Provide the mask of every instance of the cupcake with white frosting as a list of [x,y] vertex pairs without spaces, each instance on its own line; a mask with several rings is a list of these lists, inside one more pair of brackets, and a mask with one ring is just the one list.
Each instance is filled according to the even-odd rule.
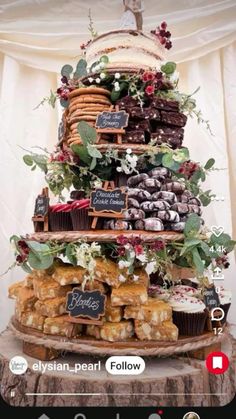
[[172,292],[175,294],[179,294],[186,295],[194,297],[198,297],[199,295],[199,290],[190,286],[184,285],[176,285],[172,288]]
[[167,303],[171,305],[173,312],[173,323],[178,327],[180,335],[193,336],[201,335],[204,331],[206,320],[208,315],[208,311],[203,301],[195,297],[183,294],[173,293],[169,299]]

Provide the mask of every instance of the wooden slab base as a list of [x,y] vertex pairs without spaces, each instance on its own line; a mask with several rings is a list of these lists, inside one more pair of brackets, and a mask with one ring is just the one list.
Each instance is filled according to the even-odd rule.
[[23,341],[23,353],[33,358],[44,361],[49,361],[58,358],[60,352],[52,348],[48,348],[41,345],[36,344]]
[[[148,406],[177,407],[224,406],[232,400],[235,394],[235,371],[233,359],[232,342],[228,337],[224,339],[222,350],[230,358],[230,367],[223,375],[214,375],[207,372],[205,362],[184,357],[152,358],[144,358],[146,366],[145,370],[140,376],[116,376],[108,374],[105,368],[106,358],[95,357],[87,354],[79,355],[64,352],[57,361],[45,362],[38,362],[22,352],[21,343],[9,329],[0,335],[0,368],[1,394],[6,403],[19,407],[47,407],[63,407],[68,406],[79,407],[107,407],[134,406],[141,407]],[[28,369],[26,374],[16,376],[9,371],[9,360],[16,355],[22,356],[28,361]],[[81,369],[75,372],[75,365],[78,369],[83,365],[92,365],[95,369],[86,371]],[[60,370],[62,365],[67,365],[69,369]],[[50,365],[54,365],[50,370],[46,367]],[[42,365],[47,369],[42,373]],[[34,368],[37,363],[38,369]]]
[[217,336],[211,332],[207,332],[202,335],[194,337],[180,337],[177,342],[141,341],[132,337],[123,342],[109,342],[102,340],[98,340],[94,338],[86,336],[79,336],[76,338],[70,338],[58,336],[48,335],[36,330],[21,325],[16,319],[12,318],[9,327],[15,336],[22,341],[33,343],[44,346],[47,348],[53,348],[58,351],[63,350],[76,353],[83,354],[85,353],[96,356],[128,355],[151,356],[167,356],[194,351],[220,342],[227,337],[227,331]]

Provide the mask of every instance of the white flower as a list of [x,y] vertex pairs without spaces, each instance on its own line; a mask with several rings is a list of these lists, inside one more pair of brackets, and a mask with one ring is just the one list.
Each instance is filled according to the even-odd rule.
[[136,256],[137,259],[143,263],[147,262],[146,261],[146,256],[143,252],[143,254],[137,255]]
[[126,278],[122,275],[119,275],[119,281],[122,282],[126,282]]
[[106,75],[103,71],[101,74],[100,72],[100,77],[102,80],[106,78]]
[[114,84],[115,88],[120,86],[119,83],[120,82],[115,82]]
[[139,280],[139,276],[138,275],[134,275],[133,278],[134,283],[135,282]]
[[118,86],[117,88],[116,86],[114,90],[117,92],[118,92],[120,91],[120,87]]
[[155,266],[156,266],[155,262],[150,262],[146,265],[145,270],[148,275],[152,274],[155,270]]
[[116,72],[118,73],[115,73],[115,79],[120,79],[121,76],[120,73]]
[[120,172],[118,173],[122,172],[122,168],[121,167],[118,167],[116,168],[117,172]]
[[100,69],[100,65],[99,64],[94,67],[95,69],[95,71],[99,71]]
[[100,78],[96,78],[96,82],[98,85],[101,81],[101,79]]
[[91,249],[93,252],[97,252],[100,253],[101,251],[101,246],[96,242],[92,242],[91,245]]
[[105,66],[106,66],[104,62],[100,62],[99,66],[100,66],[101,69],[105,68]]
[[92,73],[96,73],[97,69],[96,71],[96,67],[93,67],[91,71]]
[[178,82],[179,78],[179,72],[177,71],[175,71],[169,78],[172,83],[174,83]]
[[121,260],[118,262],[118,266],[120,270],[121,268],[121,270],[125,268],[125,261]]
[[128,148],[126,151],[127,154],[132,154],[132,149]]
[[89,80],[88,81],[91,83],[93,83],[94,79],[91,77],[87,79]]
[[130,267],[131,263],[130,261],[122,260],[121,259],[118,263],[119,269],[123,270],[122,269]]

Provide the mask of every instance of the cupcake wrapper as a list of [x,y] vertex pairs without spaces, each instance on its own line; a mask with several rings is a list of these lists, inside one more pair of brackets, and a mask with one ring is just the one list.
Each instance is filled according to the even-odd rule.
[[181,335],[190,336],[197,336],[203,334],[207,317],[208,316],[208,312],[206,309],[204,312],[200,313],[189,313],[179,312],[173,311],[173,323],[178,327],[180,336]]
[[75,231],[88,230],[91,228],[91,224],[92,218],[88,216],[88,209],[76,209],[71,211],[71,215],[73,230]]
[[70,212],[59,212],[55,213],[51,212],[50,214],[49,212],[49,226],[51,231],[71,231],[72,229],[72,224]]

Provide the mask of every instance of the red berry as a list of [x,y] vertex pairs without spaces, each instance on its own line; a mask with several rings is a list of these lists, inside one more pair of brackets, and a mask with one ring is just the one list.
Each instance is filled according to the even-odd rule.
[[160,36],[165,37],[166,35],[166,31],[162,29],[161,29],[159,33]]
[[161,24],[161,28],[164,30],[166,30],[167,26],[167,24],[164,20]]
[[170,38],[171,36],[171,35],[170,31],[166,31],[168,32],[165,32],[165,36],[166,38]]
[[166,38],[162,37],[159,38],[161,44],[164,45],[166,44]]
[[172,48],[172,42],[171,41],[167,41],[165,47],[165,48],[169,50],[170,49]]

